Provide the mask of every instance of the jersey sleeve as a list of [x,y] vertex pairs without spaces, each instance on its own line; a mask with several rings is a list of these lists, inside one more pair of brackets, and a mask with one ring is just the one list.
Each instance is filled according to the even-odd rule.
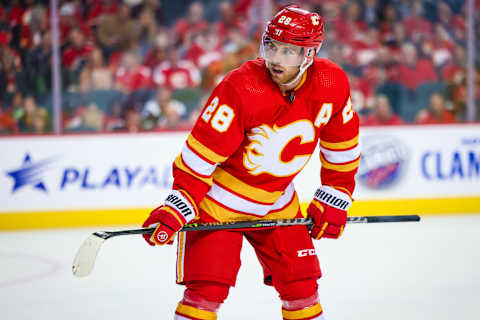
[[236,91],[230,83],[224,80],[214,89],[184,145],[181,152],[176,158],[173,164],[174,189],[180,189],[187,192],[197,204],[201,201],[212,185],[212,175],[217,165],[227,160],[229,156],[235,152],[244,138],[244,127],[243,116],[244,109]]
[[359,130],[359,118],[352,105],[348,80],[346,74],[342,71],[338,95],[338,99],[331,117],[321,132],[320,141],[321,179],[323,185],[327,185],[344,192],[348,194],[351,199],[355,186],[355,177],[360,161]]

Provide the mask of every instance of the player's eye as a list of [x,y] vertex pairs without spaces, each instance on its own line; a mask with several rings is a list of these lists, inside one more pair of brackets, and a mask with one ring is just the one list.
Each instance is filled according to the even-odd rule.
[[266,47],[267,47],[268,50],[272,51],[276,51],[277,47],[276,49],[275,43],[274,45],[273,42],[268,42]]
[[296,49],[295,51],[293,48],[283,48],[282,53],[285,55],[297,55]]

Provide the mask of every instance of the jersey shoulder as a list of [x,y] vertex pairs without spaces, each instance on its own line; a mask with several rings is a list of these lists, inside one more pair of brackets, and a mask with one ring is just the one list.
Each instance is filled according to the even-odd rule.
[[348,78],[344,70],[338,65],[332,61],[326,58],[321,58],[315,57],[313,64],[312,73],[315,85],[320,86],[327,88],[337,88],[342,89],[345,87],[349,87]]
[[233,87],[237,92],[242,94],[245,93],[249,95],[259,95],[264,94],[269,84],[269,76],[263,59],[260,58],[247,61],[237,68],[228,73],[223,80],[226,83]]

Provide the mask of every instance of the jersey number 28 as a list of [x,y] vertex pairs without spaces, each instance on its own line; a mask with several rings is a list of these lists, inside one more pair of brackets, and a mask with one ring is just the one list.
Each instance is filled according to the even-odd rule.
[[218,107],[219,101],[218,97],[214,97],[209,104],[205,109],[201,116],[201,117],[206,123],[210,123],[211,127],[216,130],[220,132],[225,132],[229,127],[235,115],[234,110],[226,104],[222,104]]

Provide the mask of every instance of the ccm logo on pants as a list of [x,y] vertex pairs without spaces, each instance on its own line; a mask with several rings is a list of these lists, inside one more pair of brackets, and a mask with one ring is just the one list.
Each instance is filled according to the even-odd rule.
[[315,249],[305,249],[297,251],[297,253],[298,257],[313,256],[317,255],[316,254]]

